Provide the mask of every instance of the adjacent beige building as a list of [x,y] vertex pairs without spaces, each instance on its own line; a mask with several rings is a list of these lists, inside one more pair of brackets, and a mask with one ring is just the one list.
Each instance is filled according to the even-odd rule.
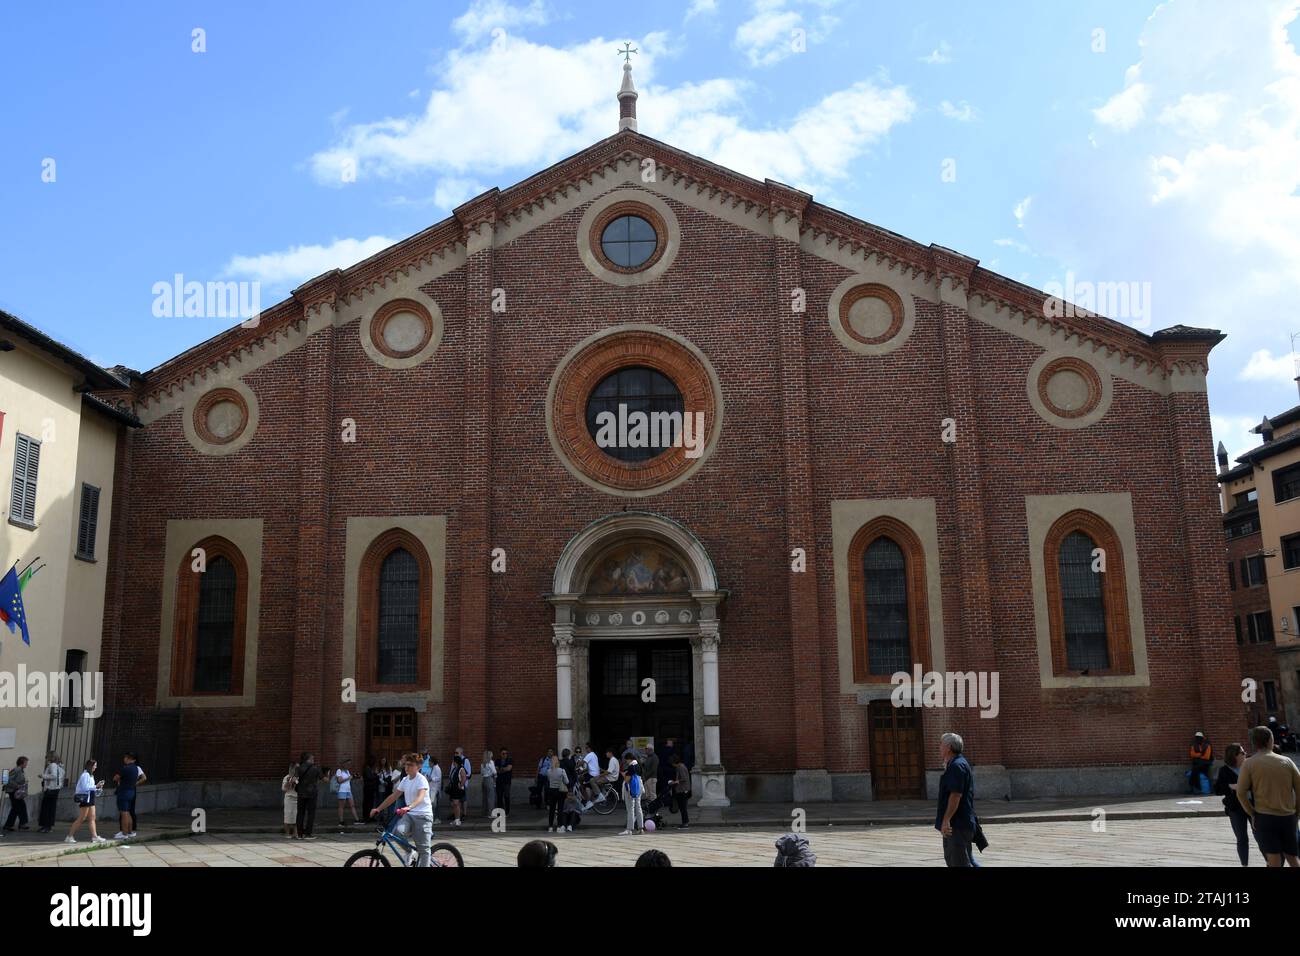
[[[125,387],[122,380],[9,313],[0,311],[0,576],[16,566],[20,572],[32,562],[39,569],[22,592],[31,645],[0,624],[0,765],[9,770],[20,756],[30,757],[29,774],[41,766],[51,725],[51,701],[26,692],[46,686],[29,675],[80,671],[92,677],[101,670],[100,647],[104,612],[110,523],[114,506],[114,474],[118,444],[125,428],[140,425],[131,413],[89,393],[90,388],[109,392]],[[64,710],[59,719],[66,724],[80,724],[84,716],[76,710]]]
[[1238,642],[1243,646],[1273,642],[1276,656],[1276,687],[1261,685],[1260,692],[1277,700],[1261,699],[1261,713],[1275,712],[1281,722],[1294,727],[1300,724],[1300,405],[1264,421],[1253,430],[1261,436],[1261,444],[1238,458],[1235,466],[1229,467],[1227,452],[1219,446],[1219,476],[1230,556],[1228,572],[1238,610]]

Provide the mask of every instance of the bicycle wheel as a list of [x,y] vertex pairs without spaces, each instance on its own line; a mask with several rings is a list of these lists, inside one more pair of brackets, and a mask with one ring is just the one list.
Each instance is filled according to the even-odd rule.
[[344,867],[387,867],[391,865],[386,857],[377,849],[370,849],[357,852],[345,862]]
[[431,862],[434,866],[443,867],[461,867],[465,865],[462,855],[454,845],[444,842],[434,844],[431,848]]
[[619,801],[619,793],[617,789],[611,785],[607,784],[600,789],[605,799],[595,802],[592,808],[595,812],[601,815],[608,815],[614,812]]

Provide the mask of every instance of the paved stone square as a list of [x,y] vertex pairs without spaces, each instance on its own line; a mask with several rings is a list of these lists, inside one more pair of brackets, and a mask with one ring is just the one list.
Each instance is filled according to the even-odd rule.
[[[1229,824],[1222,816],[1193,818],[1108,821],[1105,832],[1093,832],[1090,821],[1050,821],[988,825],[986,830],[991,846],[980,862],[988,866],[1238,866]],[[559,866],[628,866],[647,848],[663,849],[677,866],[771,866],[780,830],[761,828],[703,828],[680,831],[671,828],[643,836],[621,836],[609,829],[571,834],[551,834],[532,829],[502,834],[440,827],[434,838],[456,843],[468,866],[514,866],[518,849],[530,839],[550,839],[560,847]],[[340,866],[351,854],[374,843],[361,833],[324,833],[308,843],[262,833],[213,834],[142,842],[28,862],[20,865],[72,867],[153,867]],[[938,833],[926,826],[817,827],[806,832],[821,866],[941,866],[942,862]],[[1252,846],[1252,866],[1264,865]]]

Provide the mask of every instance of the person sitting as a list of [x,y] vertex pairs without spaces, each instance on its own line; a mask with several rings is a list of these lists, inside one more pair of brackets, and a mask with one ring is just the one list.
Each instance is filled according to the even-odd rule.
[[1210,772],[1213,762],[1213,753],[1211,744],[1203,732],[1197,730],[1189,747],[1189,757],[1191,761],[1191,769],[1189,777],[1189,793],[1202,793],[1200,781],[1201,777],[1205,779],[1207,788],[1210,783]]

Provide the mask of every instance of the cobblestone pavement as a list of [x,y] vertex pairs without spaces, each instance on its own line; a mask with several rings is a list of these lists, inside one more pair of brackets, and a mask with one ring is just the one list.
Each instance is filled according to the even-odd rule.
[[[1052,821],[988,825],[985,830],[992,846],[980,859],[986,866],[1238,866],[1228,820],[1221,817],[1108,821],[1104,832],[1094,832],[1089,821]],[[518,849],[530,839],[550,839],[559,846],[559,866],[628,866],[647,848],[663,849],[677,866],[771,866],[778,829],[666,829],[651,835],[622,836],[610,831],[550,834],[534,830],[502,834],[439,827],[434,839],[452,841],[461,851],[468,866],[513,866]],[[232,833],[147,841],[19,864],[68,867],[340,866],[351,854],[374,844],[361,833],[341,834],[324,832],[315,841],[294,841],[270,834]],[[872,827],[812,827],[807,834],[820,866],[942,866],[940,838],[931,827]],[[1253,846],[1251,866],[1263,866],[1262,858]]]

